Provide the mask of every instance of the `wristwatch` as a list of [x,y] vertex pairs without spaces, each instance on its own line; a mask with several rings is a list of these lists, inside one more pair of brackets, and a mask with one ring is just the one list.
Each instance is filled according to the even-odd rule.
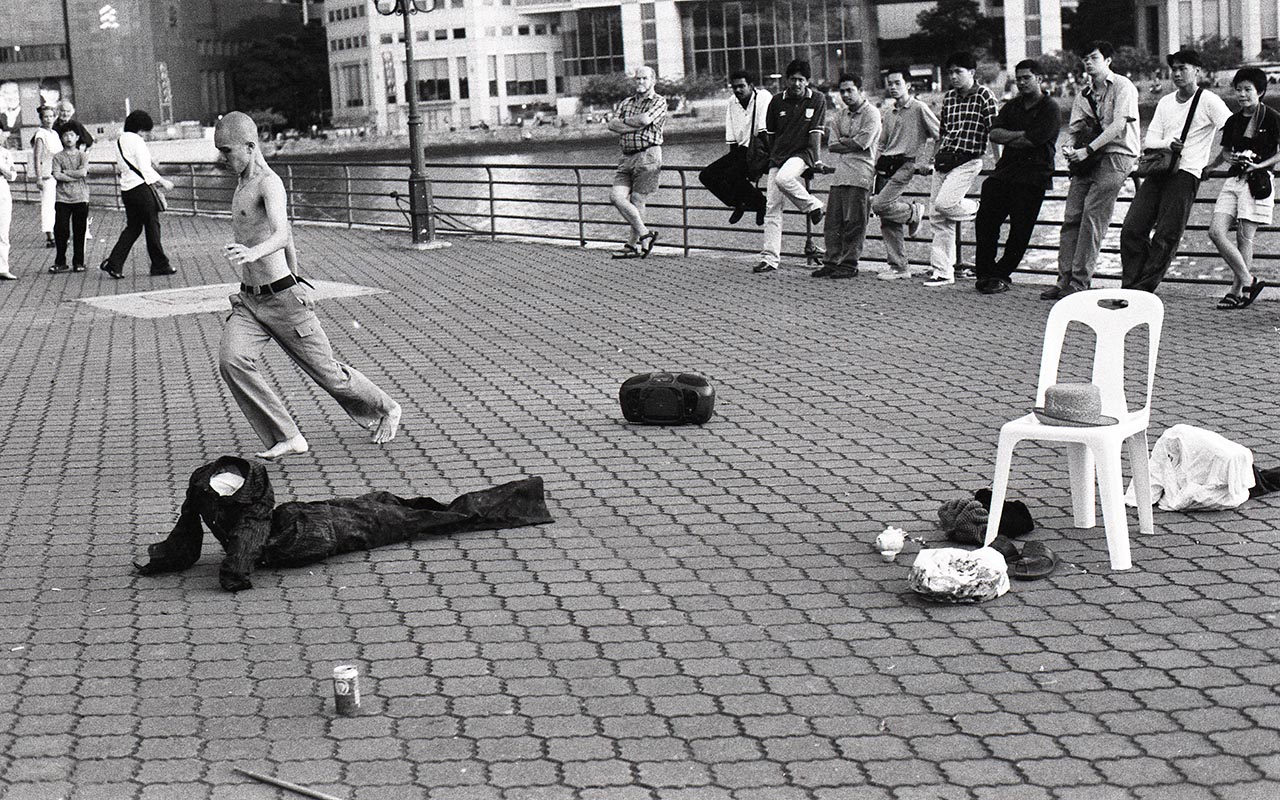
[[1084,148],[1087,154],[1087,156],[1091,156],[1095,154],[1095,152],[1091,144],[1087,144]]

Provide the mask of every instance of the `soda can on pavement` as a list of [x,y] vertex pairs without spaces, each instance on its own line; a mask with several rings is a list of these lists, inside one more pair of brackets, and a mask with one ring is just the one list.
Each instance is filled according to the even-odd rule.
[[353,665],[339,665],[334,668],[333,677],[336,713],[343,716],[354,716],[359,713],[360,707],[359,675],[357,667]]

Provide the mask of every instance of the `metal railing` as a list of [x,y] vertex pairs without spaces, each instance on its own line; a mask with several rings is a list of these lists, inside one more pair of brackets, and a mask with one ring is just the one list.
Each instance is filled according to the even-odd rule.
[[[606,164],[431,163],[426,164],[433,185],[437,228],[441,235],[567,242],[583,246],[616,242],[624,236],[627,228],[608,199],[615,166]],[[291,219],[320,224],[409,230],[409,221],[403,207],[408,173],[407,164],[387,162],[290,161],[272,164],[287,188]],[[657,244],[667,252],[673,247],[682,254],[752,254],[759,251],[760,233],[749,216],[736,226],[727,225],[727,210],[696,179],[701,167],[664,165],[661,184],[648,203],[645,220],[662,235]],[[166,163],[160,170],[177,185],[168,196],[170,212],[217,216],[228,216],[235,179],[212,163]],[[1189,278],[1171,274],[1167,280],[1218,281],[1222,262],[1206,236],[1215,199],[1225,173],[1216,173],[1203,183],[1178,254],[1184,267],[1200,263],[1199,277]],[[1018,271],[1053,275],[1057,269],[1032,253],[1055,252],[1068,174],[1059,171],[1044,202],[1026,260],[1043,262]],[[805,216],[788,208],[787,217],[797,224],[784,226],[784,255],[801,257],[822,231],[811,229]],[[1256,234],[1254,262],[1266,273],[1280,263],[1280,232],[1266,227]],[[114,177],[105,167],[90,174],[91,205],[122,208]],[[1118,232],[1132,195],[1123,191],[1101,253],[1099,276],[1116,274],[1105,265],[1118,257]],[[12,188],[16,200],[38,201],[35,182],[25,179],[26,165],[18,164],[21,175]],[[865,261],[884,261],[878,225],[869,225]],[[928,178],[915,181],[903,197],[928,204]],[[972,224],[958,225],[961,256],[974,245]],[[927,264],[925,238],[916,238],[912,264]],[[824,196],[827,180],[818,178],[812,191]]]

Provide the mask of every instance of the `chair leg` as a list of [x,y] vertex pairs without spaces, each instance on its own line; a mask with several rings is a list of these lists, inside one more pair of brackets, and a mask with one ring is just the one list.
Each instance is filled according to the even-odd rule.
[[1146,429],[1129,438],[1127,444],[1133,475],[1139,522],[1139,529],[1142,534],[1152,534],[1154,529],[1153,520],[1152,491],[1150,478],[1149,449]]
[[1099,488],[1106,536],[1112,570],[1128,570],[1132,565],[1130,554],[1127,521],[1127,512],[1123,497],[1124,493],[1120,442],[1099,445],[1099,451],[1095,453]]
[[1071,443],[1068,448],[1069,473],[1073,508],[1073,525],[1078,528],[1092,528],[1096,525],[1095,464],[1094,455],[1087,445],[1080,443]]
[[1018,440],[1011,436],[1006,436],[1003,431],[999,439],[996,465],[993,479],[991,505],[989,513],[984,545],[990,545],[998,533],[1009,480],[1013,453]]

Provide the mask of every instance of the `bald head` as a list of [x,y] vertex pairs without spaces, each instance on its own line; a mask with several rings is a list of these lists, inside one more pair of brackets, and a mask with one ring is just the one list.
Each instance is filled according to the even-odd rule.
[[256,124],[250,116],[242,112],[234,111],[222,117],[215,126],[215,138],[221,133],[230,143],[241,144],[258,142],[258,129]]

